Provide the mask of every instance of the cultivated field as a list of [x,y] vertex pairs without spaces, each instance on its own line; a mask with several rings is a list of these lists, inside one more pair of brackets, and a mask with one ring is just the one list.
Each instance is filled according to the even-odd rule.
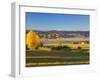
[[49,66],[64,65],[70,65],[85,64],[89,64],[89,44],[61,44],[57,43],[59,44],[55,43],[57,44],[46,44],[42,47],[41,47],[37,50],[27,50],[26,53],[26,67],[45,66]]

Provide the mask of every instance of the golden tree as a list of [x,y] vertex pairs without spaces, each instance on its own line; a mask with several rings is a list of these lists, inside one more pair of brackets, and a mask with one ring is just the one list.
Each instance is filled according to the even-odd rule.
[[38,49],[41,45],[41,40],[39,36],[36,32],[31,31],[27,33],[26,38],[26,44],[29,49]]

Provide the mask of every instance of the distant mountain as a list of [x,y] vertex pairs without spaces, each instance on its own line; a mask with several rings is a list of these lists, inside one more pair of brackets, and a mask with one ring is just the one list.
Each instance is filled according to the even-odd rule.
[[[56,30],[44,31],[38,30],[34,30],[34,31],[42,34],[51,33],[56,33],[61,34],[59,33],[64,34],[79,34],[84,36],[89,37],[89,31],[60,31]],[[27,32],[28,32],[28,31],[27,30]]]

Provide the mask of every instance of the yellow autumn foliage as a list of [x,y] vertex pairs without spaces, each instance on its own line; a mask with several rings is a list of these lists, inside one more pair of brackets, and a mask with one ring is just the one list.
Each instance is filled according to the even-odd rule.
[[37,33],[32,31],[31,31],[27,33],[26,38],[26,44],[29,49],[37,49],[41,44],[41,40]]

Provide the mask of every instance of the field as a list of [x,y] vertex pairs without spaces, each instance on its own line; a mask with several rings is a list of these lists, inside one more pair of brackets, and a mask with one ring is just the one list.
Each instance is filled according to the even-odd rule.
[[89,44],[69,44],[71,43],[67,44],[69,43],[65,44],[66,43],[62,44],[64,43],[60,44],[57,43],[53,44],[44,44],[44,46],[39,48],[38,50],[26,50],[26,67],[30,67],[43,66],[50,66],[65,65],[75,65],[79,64],[77,65],[84,64],[89,64]]

